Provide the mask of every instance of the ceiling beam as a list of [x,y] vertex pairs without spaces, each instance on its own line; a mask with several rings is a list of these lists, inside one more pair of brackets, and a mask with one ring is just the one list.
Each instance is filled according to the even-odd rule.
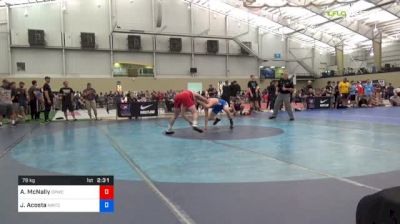
[[365,1],[375,5],[376,6],[377,6],[381,9],[391,14],[399,19],[400,19],[400,6],[397,7],[397,10],[395,6],[394,8],[394,2],[395,4],[396,0],[390,1],[382,4],[380,3],[384,1],[372,0],[365,0]]
[[268,20],[272,21],[284,27],[289,28],[295,31],[288,34],[284,34],[289,36],[296,33],[300,33],[313,39],[319,41],[328,45],[332,47],[334,47],[342,42],[339,38],[333,36],[325,33],[319,32],[321,33],[314,32],[306,28],[299,29],[292,23],[289,24],[286,19],[284,19],[280,16],[275,15],[268,12],[265,16]]
[[312,12],[329,20],[329,21],[339,25],[346,29],[365,37],[371,40],[375,38],[374,37],[373,27],[360,23],[356,21],[352,21],[339,18],[340,19],[333,19],[328,17],[325,11],[320,8],[316,7],[312,5],[312,6],[305,7],[304,9],[308,10]]

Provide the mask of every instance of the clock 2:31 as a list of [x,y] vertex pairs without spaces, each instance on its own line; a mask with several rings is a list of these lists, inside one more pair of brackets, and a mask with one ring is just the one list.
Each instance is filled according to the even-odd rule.
[[112,182],[111,181],[109,177],[101,177],[97,178],[97,183],[100,184],[104,184]]

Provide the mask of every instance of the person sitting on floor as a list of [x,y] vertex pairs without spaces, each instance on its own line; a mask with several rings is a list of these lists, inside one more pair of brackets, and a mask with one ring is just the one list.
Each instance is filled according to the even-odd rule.
[[396,88],[394,91],[394,95],[390,97],[390,102],[392,105],[393,106],[400,106],[400,88]]
[[237,116],[238,112],[241,116],[243,115],[244,105],[240,98],[238,97],[237,96],[233,103],[232,110],[234,116]]
[[372,106],[376,107],[377,106],[384,106],[383,100],[381,94],[381,90],[380,88],[376,88],[373,95],[371,99],[371,102]]

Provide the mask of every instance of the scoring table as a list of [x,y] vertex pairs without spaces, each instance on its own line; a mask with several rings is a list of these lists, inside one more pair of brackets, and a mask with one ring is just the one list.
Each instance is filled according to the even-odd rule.
[[113,176],[18,176],[18,212],[86,212],[109,213],[114,213],[114,180]]

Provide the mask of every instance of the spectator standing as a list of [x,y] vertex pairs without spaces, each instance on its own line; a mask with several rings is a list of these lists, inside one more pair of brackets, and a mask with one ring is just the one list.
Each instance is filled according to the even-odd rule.
[[350,94],[350,102],[353,107],[357,104],[356,100],[357,90],[356,83],[353,81],[351,81]]
[[37,86],[37,81],[35,80],[32,81],[32,85],[29,89],[28,92],[30,109],[31,117],[32,120],[39,120],[40,118],[40,106],[43,99],[41,90]]
[[5,78],[2,82],[2,86],[0,86],[0,127],[4,126],[3,125],[3,118],[5,117],[9,117],[11,121],[12,126],[15,126],[16,124],[15,119],[15,115],[12,110],[13,109],[10,85],[11,84]]
[[252,75],[250,76],[250,80],[248,83],[248,88],[249,98],[251,106],[251,109],[254,110],[259,111],[260,109],[260,107],[259,102],[261,98],[260,94],[260,90],[258,84],[254,75]]
[[207,89],[208,95],[210,98],[216,98],[218,94],[217,90],[211,85],[213,84],[210,84],[208,90]]
[[333,107],[337,109],[339,105],[340,97],[339,83],[341,82],[337,81],[335,86],[334,89],[334,90],[335,106]]
[[269,107],[269,110],[273,111],[274,104],[276,99],[277,91],[276,84],[275,80],[272,80],[267,88],[268,98],[267,107]]
[[368,103],[368,106],[371,106],[371,100],[373,95],[374,89],[372,82],[368,79],[364,84],[363,86],[364,88],[365,93],[365,97]]
[[101,108],[103,108],[104,104],[105,98],[102,92],[100,92],[99,97],[99,101],[98,101],[100,109]]
[[359,106],[359,101],[363,98],[365,93],[364,88],[361,82],[359,80],[356,85],[357,90],[357,94],[356,101]]
[[94,88],[92,88],[91,83],[87,83],[87,87],[83,92],[83,97],[85,100],[86,108],[87,108],[90,119],[92,119],[92,115],[91,111],[93,110],[93,112],[95,116],[95,120],[98,120],[97,114],[96,103],[95,96],[96,98],[96,92]]
[[68,86],[68,81],[64,81],[63,84],[64,85],[60,90],[59,92],[61,101],[62,101],[62,110],[64,113],[64,115],[67,122],[69,120],[67,111],[69,111],[70,112],[72,116],[74,121],[78,120],[75,118],[73,102],[73,97],[74,93],[73,89]]
[[19,81],[19,88],[17,88],[16,93],[16,94],[18,97],[18,102],[19,108],[18,106],[19,114],[25,122],[26,118],[28,101],[29,101],[28,95],[27,91],[25,87],[25,83],[21,81],[20,83]]
[[314,97],[315,95],[315,91],[312,85],[312,81],[310,79],[309,81],[308,79],[307,84],[305,88],[305,92],[308,97]]
[[394,88],[390,82],[386,89],[386,93],[385,98],[388,99],[390,99],[393,95],[394,97]]
[[232,97],[236,97],[240,94],[241,90],[241,86],[238,84],[236,80],[235,80],[231,83],[230,88],[231,88],[230,92],[231,90],[231,95]]
[[350,91],[351,86],[347,79],[348,78],[344,78],[339,84],[339,90],[341,98],[342,104],[343,106],[347,106],[348,104],[349,97]]
[[288,74],[286,71],[278,82],[278,93],[274,106],[274,110],[272,116],[268,119],[275,119],[278,114],[279,111],[282,106],[283,103],[284,105],[286,110],[290,118],[290,122],[294,120],[294,117],[293,112],[290,101],[291,95],[294,91],[294,86],[293,81],[289,79]]
[[394,106],[400,106],[400,88],[396,88],[395,90],[394,88],[394,94],[389,100],[393,107]]
[[221,98],[226,101],[230,106],[230,97],[232,96],[231,91],[230,84],[229,86],[229,82],[230,81],[226,80],[224,86],[223,84]]
[[53,103],[53,98],[54,96],[50,85],[50,81],[51,81],[49,76],[46,76],[45,79],[45,83],[43,86],[44,105],[45,106],[44,110],[44,114],[45,122],[50,122],[49,116]]
[[10,82],[9,85],[9,87],[11,91],[11,97],[13,105],[12,109],[13,115],[14,115],[16,120],[18,120],[19,106],[19,95],[17,93],[17,87],[15,82]]

